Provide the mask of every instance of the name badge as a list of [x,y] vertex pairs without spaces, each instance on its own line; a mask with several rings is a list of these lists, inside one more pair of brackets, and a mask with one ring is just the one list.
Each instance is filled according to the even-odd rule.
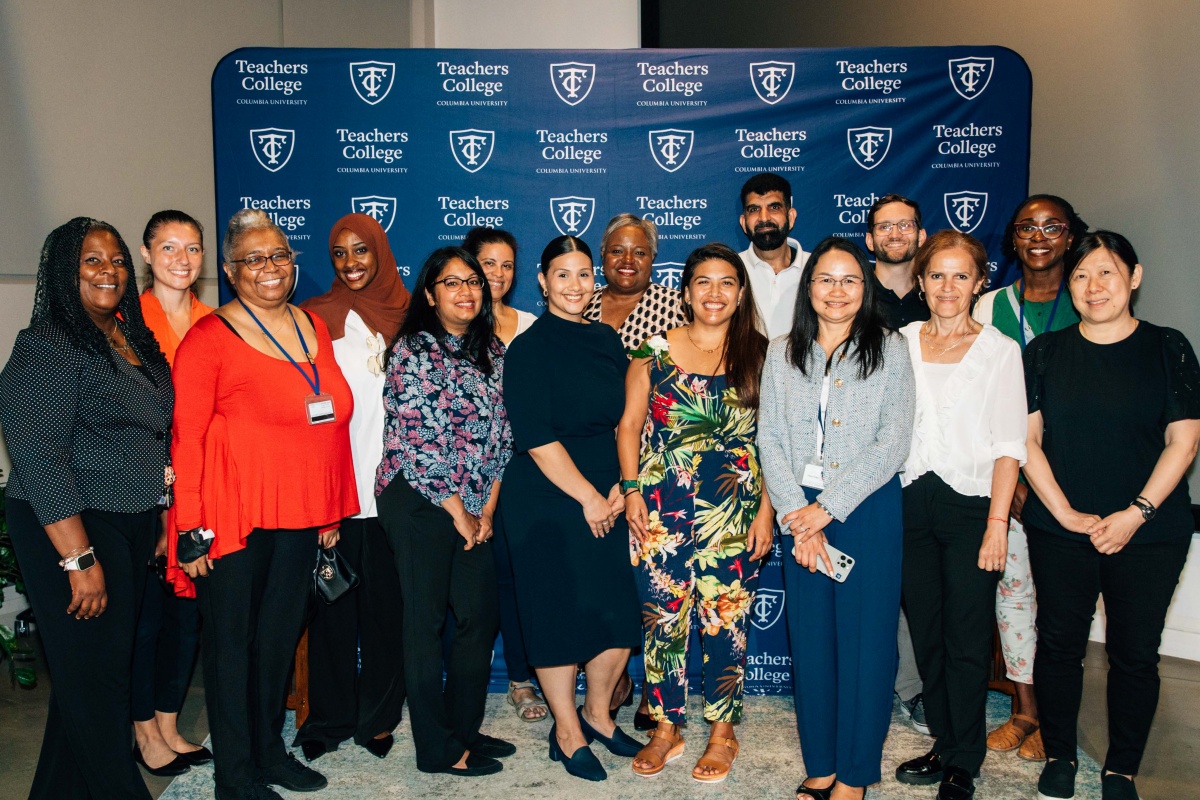
[[307,417],[310,425],[316,425],[332,422],[336,420],[334,404],[332,396],[326,393],[311,395],[305,399]]
[[823,468],[821,464],[811,463],[807,463],[804,468],[801,485],[807,488],[818,490],[824,490],[823,475]]

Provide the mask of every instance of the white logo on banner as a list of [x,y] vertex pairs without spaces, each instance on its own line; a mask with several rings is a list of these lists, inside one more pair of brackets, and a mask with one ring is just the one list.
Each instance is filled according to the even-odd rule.
[[653,264],[654,283],[655,282],[672,289],[680,289],[680,285],[681,277],[684,265],[682,262],[662,262]]
[[694,131],[671,129],[649,131],[649,142],[652,155],[656,163],[665,171],[674,172],[681,168],[687,161],[692,151],[694,140]]
[[989,193],[972,191],[960,191],[951,193],[944,193],[944,208],[947,218],[954,228],[963,233],[971,233],[978,227],[986,212]]
[[477,172],[487,164],[492,154],[495,140],[495,132],[475,129],[468,129],[449,132],[451,149],[457,163],[465,170],[472,173]]
[[785,603],[785,595],[783,590],[777,589],[767,589],[759,588],[756,594],[752,609],[751,618],[752,625],[760,630],[766,630],[772,627],[781,617]]
[[948,59],[948,66],[950,77],[953,87],[958,94],[966,99],[971,100],[983,93],[990,82],[994,69],[994,57],[965,57],[956,59]]
[[250,130],[250,136],[252,149],[259,164],[268,171],[276,172],[283,168],[289,161],[294,149],[295,137],[295,130],[272,128]]
[[385,232],[389,231],[394,221],[397,203],[395,197],[367,196],[352,198],[352,212],[370,216],[378,222]]
[[847,142],[852,157],[859,166],[867,170],[871,170],[881,164],[889,152],[892,139],[892,128],[886,128],[870,126],[847,129]]
[[589,227],[592,221],[595,209],[595,199],[573,196],[550,198],[550,209],[552,218],[556,227],[561,234],[581,237]]
[[379,104],[389,93],[393,84],[396,70],[394,63],[371,61],[354,62],[349,65],[352,84],[357,95],[365,102],[371,105]]
[[759,98],[765,102],[773,105],[784,99],[790,90],[795,74],[795,64],[791,62],[768,61],[764,62],[750,63],[750,70],[752,85]]
[[594,84],[596,68],[594,64],[587,64],[576,62],[565,62],[550,65],[550,70],[552,85],[558,97],[565,103],[572,106],[579,104],[588,96]]

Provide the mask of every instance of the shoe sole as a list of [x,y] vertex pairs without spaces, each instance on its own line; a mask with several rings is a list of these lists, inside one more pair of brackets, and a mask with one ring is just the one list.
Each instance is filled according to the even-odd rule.
[[1069,796],[1058,796],[1046,795],[1039,791],[1037,795],[1038,800],[1073,800],[1075,795],[1073,794]]
[[684,750],[681,748],[678,753],[672,754],[668,753],[668,755],[660,766],[653,771],[647,772],[639,771],[631,767],[635,775],[645,778],[652,778],[662,773],[668,764],[682,757]]
[[933,785],[941,782],[943,778],[943,773],[939,772],[928,776],[903,776],[897,775],[896,780],[900,783],[907,785],[920,786]]
[[926,724],[921,724],[910,720],[913,728],[923,735],[932,736],[930,727]]

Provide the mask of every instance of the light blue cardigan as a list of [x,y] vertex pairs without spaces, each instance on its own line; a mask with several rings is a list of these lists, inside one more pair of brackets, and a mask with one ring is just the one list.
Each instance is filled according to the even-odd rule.
[[[824,445],[824,489],[816,498],[836,520],[844,521],[859,504],[899,472],[909,454],[915,414],[915,381],[908,348],[902,336],[890,333],[885,336],[883,365],[865,380],[859,378],[856,357],[840,352],[832,365]],[[787,335],[771,341],[762,374],[757,440],[764,479],[776,513],[780,516],[807,505],[800,481],[806,464],[814,457],[816,446],[816,422],[827,355],[814,341],[808,355],[806,376],[787,359]]]

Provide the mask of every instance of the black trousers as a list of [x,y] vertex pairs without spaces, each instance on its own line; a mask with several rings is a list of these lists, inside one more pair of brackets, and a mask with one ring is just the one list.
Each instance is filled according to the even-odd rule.
[[1107,684],[1109,746],[1104,768],[1120,774],[1137,774],[1159,698],[1158,650],[1169,604],[1188,554],[1190,536],[1167,542],[1128,545],[1116,554],[1100,555],[1086,536],[1070,539],[1026,526],[1032,572],[1038,595],[1038,649],[1034,667],[1034,682],[1047,757],[1077,760],[1077,723],[1083,684],[1083,661],[1099,594],[1104,596],[1106,621],[1106,650],[1109,661]]
[[391,732],[400,722],[405,695],[402,637],[399,623],[402,613],[401,593],[394,558],[377,518],[349,518],[342,521],[337,549],[361,578],[358,587],[332,604],[314,600],[314,613],[308,626],[309,692],[309,714],[295,741],[320,741],[330,750],[351,737],[360,745],[380,733]]
[[257,783],[258,771],[283,762],[288,754],[281,736],[288,682],[295,649],[300,636],[312,590],[312,577],[318,544],[316,530],[253,530],[244,549],[218,558],[208,576],[195,581],[204,626],[202,652],[207,710],[215,760],[215,780],[218,786],[231,789]]
[[498,511],[495,517],[495,531],[491,547],[495,561],[496,579],[499,598],[500,629],[503,641],[502,650],[509,682],[528,682],[533,676],[533,669],[528,663],[517,604],[511,559],[501,515]]
[[[395,478],[378,498],[379,518],[394,554],[404,602],[403,625],[405,679],[418,770],[432,773],[453,766],[477,739],[484,714],[492,650],[499,623],[495,570],[491,542],[464,551],[464,541],[455,529],[449,513],[428,501],[400,477]],[[442,647],[448,609],[455,621],[453,642],[447,654]]]
[[988,671],[992,655],[995,594],[1000,572],[981,570],[977,565],[991,499],[959,494],[934,473],[929,471],[903,489],[904,541],[902,574],[903,600],[909,620],[914,652],[922,680],[927,721],[936,740],[932,750],[941,754],[943,765],[959,767],[977,776],[986,754],[986,707]]
[[144,570],[145,582],[141,609],[138,618],[132,662],[132,720],[137,721],[153,720],[156,711],[177,714],[180,710],[190,682],[199,646],[199,614],[196,599],[177,596],[169,585],[164,585],[152,567]]
[[81,519],[105,578],[108,606],[98,618],[79,620],[65,613],[72,600],[69,577],[58,565],[60,558],[28,502],[8,497],[6,505],[7,524],[36,618],[51,678],[46,728],[29,798],[51,800],[149,800],[150,795],[132,757],[130,741],[130,661],[147,560],[153,552],[157,509],[133,514],[85,510]]

